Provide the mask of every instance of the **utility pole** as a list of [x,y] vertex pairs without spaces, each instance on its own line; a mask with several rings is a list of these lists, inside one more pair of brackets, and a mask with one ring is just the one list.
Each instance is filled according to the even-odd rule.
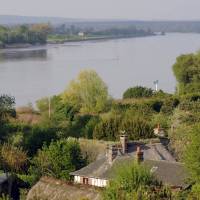
[[49,120],[51,117],[51,99],[50,95],[48,99],[49,107],[48,105],[49,109]]

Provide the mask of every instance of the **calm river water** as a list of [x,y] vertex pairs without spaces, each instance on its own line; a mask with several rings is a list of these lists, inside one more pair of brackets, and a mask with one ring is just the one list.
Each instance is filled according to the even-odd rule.
[[200,49],[200,34],[191,34],[171,33],[164,36],[155,36],[140,38],[123,39],[102,41],[93,41],[81,42],[53,45],[24,49],[0,50],[0,94],[9,94],[16,97],[17,106],[25,105],[30,102],[33,103],[38,99],[42,97],[60,93],[64,90],[69,82],[77,76],[81,69],[95,69],[109,87],[109,92],[113,97],[120,98],[127,88],[132,86],[141,85],[154,88],[153,81],[159,80],[159,88],[168,92],[174,92],[175,88],[175,79],[172,70],[172,66],[175,61],[177,56],[184,53],[194,52]]

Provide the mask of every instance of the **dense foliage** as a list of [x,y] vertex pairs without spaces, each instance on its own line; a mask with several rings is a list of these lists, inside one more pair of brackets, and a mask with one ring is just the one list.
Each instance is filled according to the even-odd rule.
[[109,99],[108,90],[106,85],[101,79],[95,71],[91,70],[86,70],[88,71],[83,71],[79,74],[77,79],[72,81],[71,82],[68,87],[66,91],[62,94],[63,102],[70,102],[74,105],[79,105],[80,107],[80,112],[89,113],[97,113],[105,111],[107,108],[109,103]]
[[149,88],[138,86],[135,87],[127,89],[124,93],[123,96],[124,99],[131,98],[138,98],[145,97],[149,97],[153,95],[153,90]]
[[192,54],[182,55],[177,58],[176,62],[173,67],[173,70],[178,83],[177,88],[177,92],[180,94],[185,94],[195,92],[200,92],[200,54],[199,52],[195,54]]
[[13,97],[6,95],[1,95],[0,98],[0,123],[4,123],[3,122],[8,120],[9,116],[15,117],[16,113],[14,108],[15,104],[15,101],[14,97]]
[[[99,153],[105,153],[105,145],[90,143],[86,140],[81,142],[80,138],[95,139],[107,141],[118,141],[122,131],[126,132],[130,140],[136,140],[156,137],[153,133],[153,128],[159,124],[164,130],[170,141],[169,148],[173,153],[177,160],[185,162],[189,172],[191,173],[191,180],[192,188],[184,193],[174,194],[169,190],[157,184],[152,176],[144,167],[137,164],[123,166],[123,170],[118,169],[116,178],[105,191],[104,199],[127,199],[132,198],[153,199],[193,199],[197,198],[199,194],[200,166],[199,150],[200,142],[199,138],[200,110],[200,95],[198,86],[199,82],[199,54],[181,56],[177,61],[173,68],[178,82],[179,94],[174,95],[165,93],[163,91],[153,92],[151,89],[139,86],[128,89],[124,94],[124,99],[120,100],[111,99],[106,85],[95,71],[90,70],[82,71],[77,78],[71,82],[65,91],[50,98],[44,98],[37,101],[37,112],[32,109],[28,114],[32,115],[36,115],[40,117],[36,124],[26,121],[20,121],[19,118],[21,114],[15,111],[14,107],[15,103],[14,98],[6,95],[0,96],[0,139],[1,143],[8,143],[8,147],[3,145],[4,155],[8,155],[13,149],[25,156],[28,155],[30,160],[18,176],[26,182],[28,182],[30,186],[43,175],[47,175],[66,180],[70,179],[69,173],[74,170],[78,169],[97,158]],[[7,164],[8,158],[12,158],[20,164],[14,155],[13,157],[1,156],[3,165],[1,169],[6,166],[10,169]],[[155,192],[155,188],[159,187],[159,192]],[[80,139],[69,139],[71,137]]]
[[[125,162],[125,163],[121,165],[116,167],[115,170],[114,174],[115,174],[114,178],[104,192],[104,200],[128,200],[137,199],[146,200],[150,199],[154,200],[165,199],[172,199],[172,194],[170,190],[164,187],[157,182],[154,176],[150,173],[149,169],[145,168],[144,166],[137,163],[136,162],[130,163]],[[156,188],[158,192],[154,192]]]
[[79,169],[85,165],[85,161],[83,157],[82,156],[79,144],[77,140],[68,138],[70,139],[65,139],[53,142],[48,146],[44,145],[41,150],[39,150],[37,154],[34,158],[33,161],[33,165],[31,169],[30,170],[36,177],[45,176],[50,176],[62,179],[67,180],[71,179],[69,173],[71,172]]
[[188,138],[188,141],[184,155],[184,160],[188,169],[189,169],[191,176],[191,181],[195,181],[199,183],[200,183],[200,164],[199,166],[200,160],[200,156],[198,152],[200,151],[200,131],[199,133],[200,128],[200,124],[197,124],[190,130]]
[[50,26],[47,24],[39,24],[35,25],[32,25],[28,26],[24,25],[10,28],[8,27],[0,26],[0,44],[3,48],[5,45],[14,44],[24,44],[22,43],[38,44],[36,43],[42,44],[46,43],[47,37],[47,35],[50,29]]
[[110,116],[104,117],[95,127],[94,132],[94,136],[96,139],[105,140],[118,140],[122,130],[125,130],[127,134],[131,140],[135,140],[149,138],[153,137],[153,128],[149,122],[143,118],[141,117],[135,116],[134,118],[134,114],[131,118],[124,116],[126,117],[112,115]]

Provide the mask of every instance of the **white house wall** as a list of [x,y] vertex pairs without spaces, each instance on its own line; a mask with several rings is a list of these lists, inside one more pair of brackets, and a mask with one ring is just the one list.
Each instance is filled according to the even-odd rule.
[[74,182],[77,183],[81,183],[81,177],[79,176],[74,176]]
[[90,181],[91,185],[99,187],[106,187],[107,185],[107,180],[102,179],[90,178],[91,180],[90,179],[91,183]]
[[[108,182],[107,180],[94,178],[88,178],[88,184],[93,186],[100,187],[106,187]],[[81,180],[84,178],[79,176],[74,176],[74,182],[76,183],[83,184]]]

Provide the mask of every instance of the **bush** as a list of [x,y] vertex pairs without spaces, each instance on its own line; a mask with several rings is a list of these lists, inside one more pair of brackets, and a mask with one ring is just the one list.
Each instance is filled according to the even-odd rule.
[[24,133],[24,139],[23,146],[26,151],[27,151],[30,156],[33,156],[43,145],[45,143],[48,145],[53,140],[57,139],[56,130],[55,128],[47,127],[43,127],[36,125],[34,125],[30,131]]
[[[141,199],[146,200],[150,199],[154,200],[159,199],[171,199],[171,191],[161,187],[161,186],[155,179],[148,169],[142,165],[139,164],[135,162],[131,163],[130,162],[126,162],[121,165],[116,167],[115,172],[114,170],[115,177],[110,183],[108,187],[106,189],[103,194],[103,199],[106,200],[124,200]],[[159,188],[157,194],[155,194],[154,190],[156,187]]]
[[149,122],[147,121],[142,117],[140,117],[136,116],[136,117],[131,118],[133,119],[125,118],[123,119],[120,128],[121,130],[125,130],[130,140],[136,140],[150,138],[154,137],[153,128]]
[[177,58],[176,62],[173,66],[173,71],[178,83],[177,88],[177,92],[180,94],[185,94],[189,93],[200,92],[200,69],[199,65],[200,67],[200,54],[199,52],[195,54],[192,54],[182,55]]
[[123,99],[132,98],[136,98],[147,97],[151,97],[153,94],[153,90],[149,88],[139,86],[135,86],[137,87],[130,88],[125,91],[123,95]]
[[186,149],[184,153],[184,160],[187,167],[191,175],[191,181],[193,181],[200,182],[200,153],[199,155],[200,147],[200,135],[199,131],[200,127],[200,123],[198,124],[197,124],[190,130],[187,144]]
[[50,176],[61,179],[67,180],[71,179],[69,173],[73,171],[75,171],[83,167],[86,163],[82,156],[79,144],[77,140],[70,138],[69,139],[65,139],[54,142],[51,142],[50,146],[44,145],[42,149],[43,150],[39,150],[37,155],[33,160],[33,166],[30,170],[33,176],[34,175],[39,176],[37,177],[48,175],[46,176]]
[[121,121],[121,117],[119,116],[109,116],[107,117],[102,119],[100,123],[97,124],[94,130],[94,138],[97,139],[102,140],[113,141],[118,140],[119,133],[120,129]]
[[94,130],[94,138],[102,140],[110,141],[114,141],[119,140],[119,137],[121,133],[121,131],[126,131],[127,135],[128,135],[129,139],[134,140],[149,138],[153,137],[154,136],[153,132],[153,128],[151,125],[150,121],[143,116],[139,115],[138,114],[138,113],[131,116],[127,113],[123,116],[117,115],[112,115],[112,114],[103,118],[96,126]]
[[97,116],[93,117],[92,117],[85,126],[83,130],[83,134],[84,138],[91,139],[93,139],[93,134],[95,127],[100,121],[99,117]]

